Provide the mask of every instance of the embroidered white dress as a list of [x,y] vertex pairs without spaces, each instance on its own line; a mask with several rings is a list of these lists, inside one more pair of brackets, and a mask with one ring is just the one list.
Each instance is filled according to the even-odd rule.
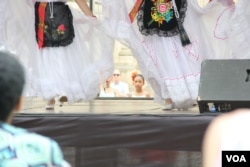
[[204,25],[204,30],[206,33],[206,37],[208,40],[212,50],[213,51],[208,53],[210,54],[206,54],[206,59],[231,59],[232,57],[232,48],[229,46],[228,41],[229,37],[227,33],[229,27],[229,21],[231,18],[234,11],[234,7],[235,7],[233,0],[211,0],[213,1],[207,3],[204,7],[197,7],[197,10],[201,12],[202,13],[206,13],[201,15],[201,20]]
[[215,52],[210,44],[205,26],[201,16],[206,14],[213,6],[214,2],[203,8],[201,8],[196,0],[187,0],[187,7],[183,25],[189,37],[191,44],[186,46],[182,46],[179,34],[172,37],[160,37],[157,35],[152,35],[144,36],[139,32],[136,20],[131,24],[128,14],[135,4],[136,0],[118,0],[114,1],[110,0],[103,0],[103,8],[106,21],[110,23],[111,34],[118,40],[130,48],[137,60],[140,70],[152,87],[155,93],[157,101],[162,99],[171,98],[176,108],[184,108],[192,106],[197,100],[199,80],[200,76],[200,66],[203,59],[209,58],[216,53]]
[[[17,32],[14,33],[16,38],[14,43],[11,47],[17,54],[26,67],[27,77],[27,84],[25,92],[25,96],[34,96],[41,97],[48,100],[62,94],[67,96],[69,102],[86,101],[95,98],[99,91],[99,84],[106,78],[112,74],[114,68],[112,55],[113,51],[113,39],[103,32],[103,24],[101,20],[84,15],[75,2],[68,2],[68,4],[73,16],[73,22],[75,37],[70,45],[63,47],[47,47],[39,49],[37,44],[35,30],[35,17],[34,0],[24,0],[20,1],[12,0],[8,0],[14,12],[12,16],[16,21],[16,26]],[[44,2],[58,2],[58,0],[41,0]],[[66,0],[60,0],[60,2],[66,2]]]

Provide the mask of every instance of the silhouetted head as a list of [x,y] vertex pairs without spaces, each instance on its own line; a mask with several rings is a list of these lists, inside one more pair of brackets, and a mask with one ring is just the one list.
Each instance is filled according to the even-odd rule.
[[13,54],[7,51],[0,50],[0,121],[4,121],[5,122],[19,103],[21,98],[25,82],[25,76],[23,67],[20,63],[14,56]]

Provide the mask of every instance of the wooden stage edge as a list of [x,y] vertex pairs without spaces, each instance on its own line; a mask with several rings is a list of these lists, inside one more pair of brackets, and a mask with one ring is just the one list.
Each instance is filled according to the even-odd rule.
[[24,104],[22,110],[19,114],[78,114],[119,114],[127,114],[131,115],[138,114],[150,114],[154,115],[179,114],[198,115],[200,114],[198,106],[195,106],[186,110],[180,110],[176,109],[168,110],[162,110],[162,105],[156,102],[151,98],[145,99],[147,98],[138,98],[134,99],[130,98],[99,98],[92,100],[88,102],[70,103],[65,103],[61,108],[59,105],[58,99],[56,99],[56,104],[54,110],[45,110],[46,103],[43,99],[39,98],[25,97]]

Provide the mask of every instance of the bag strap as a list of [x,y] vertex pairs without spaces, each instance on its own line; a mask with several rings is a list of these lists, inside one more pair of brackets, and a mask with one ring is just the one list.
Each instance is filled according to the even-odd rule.
[[190,40],[184,28],[182,23],[180,21],[180,17],[175,1],[176,0],[172,0],[172,3],[175,15],[177,20],[178,28],[180,34],[180,38],[182,43],[182,46],[185,46],[191,44]]

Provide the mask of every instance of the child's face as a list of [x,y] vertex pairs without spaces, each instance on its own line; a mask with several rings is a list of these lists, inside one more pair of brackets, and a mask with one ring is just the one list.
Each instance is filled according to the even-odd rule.
[[138,76],[136,76],[134,80],[134,85],[136,88],[141,87],[144,85],[144,79],[143,81],[142,77]]

